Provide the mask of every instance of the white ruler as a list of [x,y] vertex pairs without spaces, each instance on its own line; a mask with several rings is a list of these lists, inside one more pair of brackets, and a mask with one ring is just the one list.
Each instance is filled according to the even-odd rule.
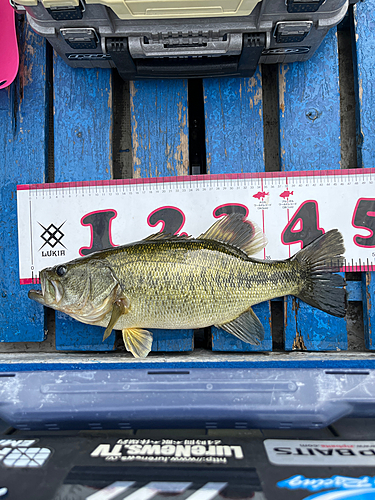
[[174,234],[181,233],[198,236],[214,223],[217,218],[233,210],[239,211],[258,224],[268,237],[268,246],[255,257],[267,259],[285,259],[297,252],[302,246],[332,228],[338,228],[343,235],[346,249],[346,271],[375,270],[375,169],[353,169],[353,170],[214,175],[64,183],[56,184],[22,185],[17,187],[20,280],[23,284],[37,282],[40,270],[107,247],[131,243],[163,229]]

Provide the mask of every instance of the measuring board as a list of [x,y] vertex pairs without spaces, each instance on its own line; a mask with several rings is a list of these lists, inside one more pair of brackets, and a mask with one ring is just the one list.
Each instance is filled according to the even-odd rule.
[[254,257],[262,259],[286,259],[330,229],[338,228],[343,235],[346,249],[344,271],[375,271],[375,169],[353,169],[337,171],[285,172],[191,176],[28,185],[17,186],[20,280],[21,284],[37,283],[40,270],[103,249],[138,241],[155,232],[162,231],[172,234],[188,234],[196,237],[207,230],[218,218],[232,212],[238,212],[259,225],[268,238],[267,247]]

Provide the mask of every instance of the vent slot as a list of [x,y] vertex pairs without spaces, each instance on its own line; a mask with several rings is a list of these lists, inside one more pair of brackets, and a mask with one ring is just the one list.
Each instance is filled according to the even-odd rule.
[[190,373],[190,371],[147,371],[148,375],[189,375]]

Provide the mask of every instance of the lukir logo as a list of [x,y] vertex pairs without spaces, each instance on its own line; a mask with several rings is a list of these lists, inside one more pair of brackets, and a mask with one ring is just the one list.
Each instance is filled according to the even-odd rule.
[[375,500],[375,477],[367,476],[362,476],[358,478],[343,476],[333,476],[329,478],[306,478],[302,475],[297,475],[276,483],[279,488],[287,488],[291,490],[302,489],[315,492],[325,489],[330,489],[330,491],[315,493],[305,498],[305,500]]

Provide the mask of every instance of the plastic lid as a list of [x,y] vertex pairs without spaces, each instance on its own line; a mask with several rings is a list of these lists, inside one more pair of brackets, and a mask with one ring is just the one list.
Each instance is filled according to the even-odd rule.
[[17,74],[19,66],[19,55],[16,32],[15,25],[15,13],[8,0],[0,0],[0,82],[0,89],[7,87],[13,82]]

